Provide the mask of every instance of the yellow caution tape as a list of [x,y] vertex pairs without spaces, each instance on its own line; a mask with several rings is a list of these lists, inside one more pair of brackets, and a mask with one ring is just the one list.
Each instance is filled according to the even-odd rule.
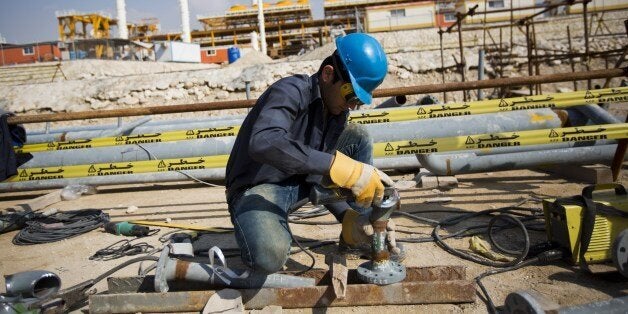
[[487,100],[441,105],[429,105],[410,108],[375,109],[365,112],[350,115],[349,123],[369,124],[394,122],[467,115],[509,111],[548,108],[564,108],[583,104],[600,103],[628,102],[628,87],[606,89],[545,95],[528,96],[504,99]]
[[205,231],[217,233],[226,233],[233,232],[233,229],[217,227],[205,227],[189,225],[168,223],[152,221],[144,220],[134,220],[128,222],[139,225],[156,226],[181,229],[197,231]]
[[566,142],[574,142],[628,138],[628,123],[617,124],[597,125],[563,128],[535,130],[474,135],[428,139],[374,143],[374,157],[394,156],[412,154],[424,154],[440,152],[479,149],[489,149],[501,147],[547,144]]
[[105,164],[93,164],[52,167],[38,168],[18,169],[18,174],[4,181],[6,182],[31,181],[37,180],[58,179],[97,176],[120,175],[154,172],[158,172],[190,170],[225,167],[229,155],[218,155],[216,156],[210,156],[187,158],[150,160],[146,161],[121,162]]
[[[426,154],[439,152],[481,149],[486,150],[502,147],[547,144],[566,142],[574,142],[621,139],[628,138],[628,123],[596,125],[573,127],[486,134],[439,138],[374,143],[373,152],[375,157],[397,156],[411,154]],[[4,181],[9,182],[82,177],[132,174],[150,172],[160,172],[225,167],[229,156],[225,155],[199,157],[111,163],[38,168],[18,169],[18,174]]]
[[240,126],[227,126],[214,128],[189,130],[171,131],[160,133],[145,134],[100,138],[65,141],[63,142],[59,141],[25,145],[21,148],[15,147],[16,152],[25,153],[29,153],[41,151],[49,151],[98,147],[135,144],[154,143],[196,139],[211,138],[234,136],[238,133]]
[[[592,103],[601,103],[628,102],[628,87],[615,88],[544,95],[518,97],[514,98],[476,101],[465,103],[458,103],[443,105],[430,105],[410,108],[377,109],[351,114],[348,119],[350,123],[369,124],[394,122],[487,113],[544,108],[561,108]],[[16,152],[25,153],[110,146],[162,142],[231,136],[236,136],[241,126],[227,126],[224,127],[194,130],[172,131],[162,133],[146,134],[78,140],[63,142],[53,142],[23,145],[23,147],[15,147]]]

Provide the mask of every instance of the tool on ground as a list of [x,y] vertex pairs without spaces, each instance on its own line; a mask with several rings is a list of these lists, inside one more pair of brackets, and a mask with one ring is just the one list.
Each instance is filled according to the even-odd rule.
[[150,231],[148,227],[141,226],[131,223],[127,221],[121,222],[109,222],[104,225],[104,228],[106,232],[116,235],[132,236],[141,237],[149,235]]
[[233,232],[233,228],[211,227],[206,227],[189,225],[168,223],[155,221],[141,220],[134,220],[128,222],[139,225],[157,226],[182,229],[196,231],[204,231],[218,233],[224,233]]
[[59,291],[61,284],[61,280],[56,274],[46,271],[37,270],[35,271],[28,271],[5,276],[6,293],[0,296],[0,314],[24,313],[41,308],[40,303]]
[[[624,276],[628,278],[628,230],[628,197],[625,187],[619,184],[608,184],[594,185],[584,188],[581,195],[568,198],[555,199],[545,199],[543,203],[547,234],[548,240],[557,244],[569,252],[566,256],[572,263],[577,264],[588,271],[588,264],[607,263],[613,261],[618,271]],[[614,190],[614,193],[607,193]]]
[[[405,266],[397,262],[390,260],[390,255],[386,243],[386,231],[388,220],[394,209],[398,208],[400,200],[399,192],[394,187],[386,187],[384,191],[384,195],[382,203],[378,206],[373,206],[369,219],[373,227],[374,231],[372,239],[372,257],[371,261],[365,262],[358,267],[358,276],[363,282],[380,285],[385,285],[399,282],[405,279],[406,273]],[[330,189],[324,188],[318,185],[314,185],[310,194],[310,200],[313,205],[322,205],[343,200],[351,199],[352,195],[351,190],[341,189]]]

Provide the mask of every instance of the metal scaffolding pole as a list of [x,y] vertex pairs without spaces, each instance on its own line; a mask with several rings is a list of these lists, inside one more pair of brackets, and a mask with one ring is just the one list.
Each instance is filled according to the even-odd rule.
[[[583,59],[584,62],[587,70],[590,70],[589,51],[589,34],[588,19],[587,8],[588,2],[591,0],[584,0],[583,3],[583,16],[584,28],[585,50],[585,55]],[[589,78],[587,81],[587,89],[591,89],[592,88],[591,81]]]
[[[439,34],[440,48],[441,68],[441,73],[442,83],[445,84],[445,70],[444,65],[443,46],[443,32],[444,32],[440,27],[438,33]],[[443,91],[443,103],[447,103],[447,93]]]
[[[574,60],[571,55],[573,52],[571,36],[570,31],[570,27],[571,26],[567,25],[567,34],[569,54],[570,54],[569,59],[572,71],[573,74],[575,71],[575,65]],[[578,90],[577,85],[577,81],[575,80],[573,81],[574,91],[576,91]]]
[[[530,29],[530,23],[526,21],[525,26],[526,34],[527,59],[528,58],[527,64],[528,66],[528,74],[529,76],[533,76],[532,63],[532,53]],[[533,85],[531,84],[527,87],[529,87],[529,94],[533,96]]]
[[[460,58],[460,62],[458,66],[461,76],[462,83],[466,81],[465,76],[466,60],[464,56],[464,52],[462,34],[461,28],[462,16],[459,12],[456,15],[458,25],[458,36],[459,42]],[[463,99],[466,103],[467,99],[467,92],[463,90]]]

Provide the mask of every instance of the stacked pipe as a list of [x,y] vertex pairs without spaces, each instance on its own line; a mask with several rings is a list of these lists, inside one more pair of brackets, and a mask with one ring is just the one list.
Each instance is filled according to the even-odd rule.
[[[387,123],[387,127],[381,127],[381,123],[364,125],[376,142],[428,139],[477,134],[556,128],[562,127],[560,118],[550,109],[535,109],[532,110],[455,116],[451,117]],[[130,162],[160,159],[226,155],[230,153],[235,137],[228,137],[140,144],[39,152],[33,153],[33,158],[21,168],[38,168],[105,163]],[[591,162],[608,161],[614,145],[582,149],[581,144],[561,143],[562,144],[492,148],[486,157],[486,151],[466,152],[455,157],[448,156],[447,163],[454,159],[460,159],[460,166],[446,168],[445,173],[450,174],[508,168],[512,169],[529,167],[539,163],[553,163],[563,161],[566,152],[577,155],[580,161],[587,163]],[[185,174],[180,172],[141,173],[130,175],[122,175],[0,183],[0,190],[21,189],[38,189],[60,187],[70,184],[91,184],[98,185],[187,180],[189,175],[204,180],[222,180],[224,176],[224,167],[210,169],[186,170]],[[188,129],[198,127],[216,127],[240,124],[243,116],[195,120],[147,122],[146,118],[134,122],[134,128],[105,126],[100,128],[48,130],[48,134],[33,135],[29,139],[30,144],[38,135],[40,140],[48,140],[52,137],[79,138],[88,134],[101,134],[112,131],[130,134],[143,134],[176,129]],[[422,165],[435,173],[444,173],[434,166],[434,160],[438,160],[439,155],[434,154],[427,156],[414,155],[375,158],[375,166],[384,169],[416,169]],[[616,119],[610,120],[607,113],[594,104],[588,111],[595,111],[594,119],[608,123],[617,123]],[[579,102],[566,95],[558,100],[570,104]],[[541,157],[530,160],[521,157],[522,152]],[[417,107],[387,108],[387,112],[391,112]],[[358,111],[351,116],[367,115],[374,111]],[[479,162],[479,160],[494,158],[500,156],[499,161]],[[615,141],[605,141],[598,144],[611,144]],[[556,150],[556,154],[547,154],[551,150]]]

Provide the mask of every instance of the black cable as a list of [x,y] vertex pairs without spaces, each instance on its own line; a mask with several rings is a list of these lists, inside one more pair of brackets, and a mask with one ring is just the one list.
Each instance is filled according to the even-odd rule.
[[88,258],[91,260],[97,260],[106,261],[120,258],[126,256],[130,256],[147,253],[155,247],[145,242],[133,243],[132,242],[137,240],[140,238],[136,238],[130,240],[124,239],[110,245],[104,248],[99,250]]
[[291,237],[298,247],[311,258],[312,262],[310,266],[305,270],[297,273],[297,275],[309,271],[314,268],[316,261],[316,260],[313,254],[308,250],[306,250],[296,238],[292,232],[290,227],[290,223],[287,223],[288,232],[290,233]]
[[98,228],[110,219],[102,210],[89,209],[85,210],[71,211],[56,213],[49,216],[44,216],[40,214],[36,214],[31,220],[25,222],[25,227],[18,232],[13,239],[13,243],[17,245],[28,245],[53,242],[74,237]]
[[497,309],[484,285],[482,284],[481,279],[489,276],[514,270],[519,269],[523,267],[531,265],[538,262],[549,263],[561,259],[563,255],[563,251],[555,249],[553,249],[541,253],[535,257],[515,265],[509,267],[497,269],[493,269],[485,272],[481,274],[474,279],[482,291],[486,300],[488,306],[489,312],[493,314],[497,313]]
[[[489,259],[479,257],[453,248],[444,242],[439,233],[441,226],[445,225],[449,225],[449,221],[456,221],[460,217],[453,217],[456,219],[447,219],[439,223],[433,230],[432,235],[439,246],[451,254],[467,260],[469,260],[483,265],[495,267],[506,267],[514,265],[518,263],[525,258],[526,255],[520,253],[514,260],[507,262],[496,262]],[[495,219],[503,219],[506,217],[515,223],[515,225],[521,229],[524,234],[524,249],[521,251],[527,253],[529,249],[530,241],[525,225],[520,220],[509,214],[501,214],[500,216],[506,215],[505,217],[493,218],[489,224],[489,230],[491,229]],[[486,212],[495,211],[493,210],[483,211]]]

